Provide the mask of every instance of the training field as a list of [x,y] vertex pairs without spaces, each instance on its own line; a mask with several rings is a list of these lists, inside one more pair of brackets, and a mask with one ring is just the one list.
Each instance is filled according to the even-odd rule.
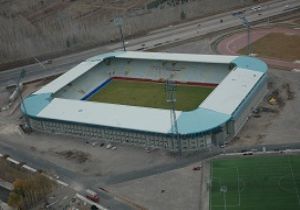
[[[300,156],[291,156],[283,155],[281,156],[271,156],[245,157],[217,160],[212,161],[211,170],[211,179],[212,181],[210,191],[210,210],[221,210],[225,209],[225,202],[227,210],[291,210],[300,209]],[[224,192],[227,186],[227,192],[225,193],[220,192],[221,187]]]
[[[131,80],[122,80],[114,79],[102,88],[88,100],[93,101],[108,103],[148,107],[169,109],[171,105],[166,102],[166,97],[165,84],[152,82]],[[183,111],[189,111],[193,110],[198,107],[201,102],[210,94],[213,89],[212,87],[205,87],[190,85],[176,84],[176,109]]]

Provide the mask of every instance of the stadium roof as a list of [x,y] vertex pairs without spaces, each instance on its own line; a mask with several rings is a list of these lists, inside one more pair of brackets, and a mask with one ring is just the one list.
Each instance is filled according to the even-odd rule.
[[263,75],[263,73],[256,71],[249,70],[241,68],[237,68],[230,72],[227,76],[202,103],[200,107],[215,111],[222,113],[231,115],[237,108],[243,100],[248,94],[252,89],[257,82]]
[[35,93],[36,94],[50,93],[54,93],[56,92],[74,80],[88,71],[102,61],[84,61],[70,70],[42,88]]
[[[115,126],[128,129],[143,130],[155,132],[166,133],[170,130],[170,121],[169,117],[170,115],[167,110],[142,107],[134,107],[122,105],[102,103],[98,103],[86,101],[72,100],[58,98],[54,98],[52,102],[41,111],[37,116],[43,118],[53,119],[60,120],[68,119],[69,121],[76,122],[80,119],[80,123],[84,123],[94,125],[106,125]],[[148,119],[142,121],[140,119]]]
[[[27,114],[32,117],[64,121],[123,128],[168,134],[172,132],[172,126],[169,110],[141,107],[100,103],[76,100],[54,98],[50,97],[56,92],[86,72],[105,59],[111,57],[150,60],[163,60],[187,62],[234,64],[236,66],[214,90],[198,108],[189,112],[176,111],[178,128],[180,134],[187,134],[203,132],[213,129],[227,122],[263,76],[267,72],[267,67],[265,63],[257,59],[244,56],[197,55],[183,54],[153,53],[139,52],[116,52],[112,53],[104,54],[88,59],[61,76],[30,96],[25,101]],[[139,119],[148,119],[142,121]]]
[[76,66],[52,82],[48,84],[41,89],[36,92],[36,94],[49,93],[55,93],[63,87],[70,83],[77,78],[82,75],[101,62],[106,58],[114,57],[115,58],[132,59],[155,60],[182,61],[180,62],[193,62],[216,63],[220,63],[224,64],[229,63],[234,59],[238,57],[236,56],[210,55],[181,54],[159,53],[147,53],[127,51],[125,52],[118,52],[102,54],[94,57],[90,58]]
[[[212,55],[187,54],[169,53],[159,52],[161,53],[147,52],[148,53],[137,51],[127,51],[126,53],[122,52],[122,53],[111,54],[107,54],[113,57],[120,58],[132,59],[153,60],[163,60],[170,61],[191,62],[195,62],[200,63],[198,62],[211,63],[219,63],[224,64],[229,63],[234,59],[238,57],[236,56]],[[103,60],[103,55],[99,55],[101,56],[96,56],[89,59],[91,61]]]

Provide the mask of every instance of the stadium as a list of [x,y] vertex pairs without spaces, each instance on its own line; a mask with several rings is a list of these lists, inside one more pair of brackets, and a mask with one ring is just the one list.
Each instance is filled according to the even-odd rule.
[[267,90],[267,64],[253,57],[241,56],[206,55],[141,52],[125,51],[108,53],[93,57],[86,60],[32,94],[25,99],[21,110],[27,117],[32,128],[38,131],[57,134],[79,136],[104,142],[119,143],[164,149],[173,152],[187,152],[203,150],[213,145],[222,145],[236,136],[246,121],[251,112],[263,98]]

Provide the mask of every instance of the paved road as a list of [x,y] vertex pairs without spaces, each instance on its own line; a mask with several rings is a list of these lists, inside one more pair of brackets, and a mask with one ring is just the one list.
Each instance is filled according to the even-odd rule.
[[0,186],[0,200],[7,203],[10,191],[5,188],[4,188]]
[[[53,172],[61,178],[64,182],[69,183],[71,187],[77,191],[84,193],[87,188],[97,191],[97,187],[101,186],[102,181],[96,177],[91,177],[77,173],[61,167],[51,162],[46,159],[42,159],[39,157],[33,156],[30,149],[24,147],[24,146],[13,144],[12,142],[8,142],[6,139],[2,139],[0,135],[0,154],[6,154],[10,155],[13,159],[22,161],[31,166],[37,169],[41,169],[47,172]],[[129,210],[133,209],[127,204],[121,201],[117,200],[111,195],[102,191],[98,191],[101,198],[101,205],[105,206],[110,208],[108,209],[125,210]],[[4,197],[6,192],[3,192]],[[0,191],[0,196],[2,195]]]
[[[127,48],[129,50],[146,50],[155,48],[160,46],[185,40],[202,35],[242,25],[236,17],[232,17],[232,12],[224,13],[172,26],[150,32],[144,36],[129,40]],[[80,62],[88,58],[98,54],[115,50],[120,50],[122,49],[119,43],[112,44],[106,45],[94,49],[88,50],[54,59],[52,64],[45,64],[45,69],[39,64],[34,64],[21,67],[5,71],[0,73],[0,87],[15,83],[17,77],[22,69],[26,70],[26,76],[25,81],[30,81],[47,76],[54,75],[65,72]],[[300,0],[276,0],[261,4],[262,8],[260,11],[253,11],[248,6],[245,13],[250,22],[262,20],[266,20],[270,17],[280,14],[283,14],[291,11],[296,8],[300,8]],[[289,4],[289,8],[285,6]],[[222,24],[220,21],[222,19]]]
[[225,148],[223,149],[214,147],[209,151],[199,153],[195,155],[178,159],[177,162],[165,164],[159,166],[137,171],[125,173],[113,176],[100,178],[88,176],[76,173],[61,167],[44,159],[34,157],[29,149],[19,145],[15,145],[8,141],[0,138],[0,153],[9,155],[14,159],[25,162],[29,165],[34,167],[51,171],[55,171],[55,173],[59,175],[62,180],[68,183],[77,190],[83,191],[86,187],[98,192],[101,198],[101,204],[110,209],[121,210],[133,209],[130,205],[115,198],[115,196],[98,189],[98,187],[102,187],[105,184],[115,184],[146,177],[149,176],[184,167],[191,164],[207,159],[220,154],[237,153],[244,151],[262,151],[264,146],[267,151],[274,151],[279,153],[282,150],[290,149],[291,151],[295,149],[300,150],[300,143],[277,145],[262,145],[246,147]]

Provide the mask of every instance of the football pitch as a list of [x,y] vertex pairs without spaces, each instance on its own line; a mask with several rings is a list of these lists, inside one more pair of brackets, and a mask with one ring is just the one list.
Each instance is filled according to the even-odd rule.
[[[151,107],[155,108],[170,109],[170,104],[166,102],[166,97],[165,84],[152,82],[131,80],[124,80],[114,79],[102,88],[88,100],[92,101],[135,106]],[[209,87],[196,86],[192,85],[178,84],[176,86],[176,110],[186,111],[190,111],[196,109],[199,105],[211,92],[215,88]]]
[[211,183],[206,183],[210,189],[210,210],[222,210],[224,209],[231,210],[291,210],[300,209],[300,156],[286,155],[280,156],[269,156],[247,157],[213,160],[211,166]]

